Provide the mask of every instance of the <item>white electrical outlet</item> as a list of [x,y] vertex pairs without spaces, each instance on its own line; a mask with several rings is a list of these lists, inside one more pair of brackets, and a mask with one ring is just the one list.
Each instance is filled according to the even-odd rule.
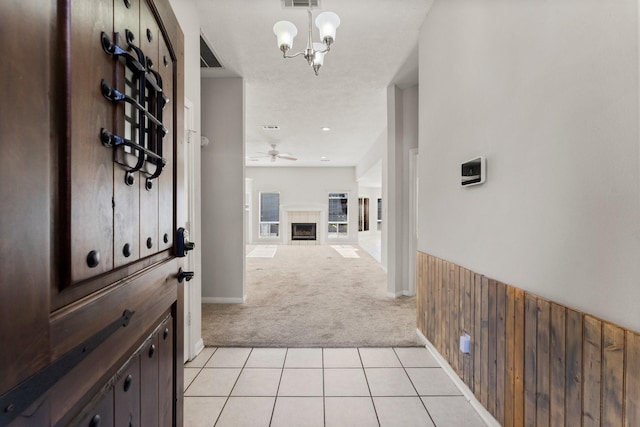
[[466,354],[470,353],[470,335],[466,334],[460,337],[460,351]]

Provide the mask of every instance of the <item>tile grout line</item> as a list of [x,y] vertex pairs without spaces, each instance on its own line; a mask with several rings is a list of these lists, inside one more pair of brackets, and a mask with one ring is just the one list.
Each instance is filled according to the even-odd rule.
[[379,427],[381,426],[380,421],[378,416],[377,411],[370,386],[369,383],[365,367],[362,358],[360,351],[360,347],[357,347],[357,349],[360,360],[367,385],[368,391],[369,389],[369,394],[376,418]]
[[325,375],[324,356],[324,352],[325,348],[324,347],[320,350],[322,350],[322,379],[323,391],[322,395],[323,411],[323,426],[326,427],[326,405],[325,401],[326,397],[325,382]]
[[[237,377],[232,387],[227,396],[224,404],[220,411],[220,412],[214,423],[213,427],[219,422],[221,416],[224,411],[233,391],[233,390],[237,384],[238,381],[251,354],[253,352],[253,348],[251,348],[251,349]],[[216,351],[217,353],[217,348]]]
[[[203,364],[202,366],[198,367],[197,366],[191,367],[198,369],[198,372],[194,377],[186,388],[184,388],[183,393],[183,398],[186,397],[185,394],[201,373],[210,359],[217,350],[217,346],[216,348],[207,359]],[[188,367],[183,365],[183,370]]]
[[432,416],[426,406],[426,405],[418,391],[413,381],[408,373],[406,369],[407,369],[397,353],[395,347],[393,347],[393,350],[401,365],[404,371],[413,387],[420,402],[424,408],[428,415],[433,425],[437,427],[435,421],[434,421]]
[[281,385],[283,375],[284,371],[284,365],[285,367],[289,348],[286,348],[285,352],[285,356],[283,362],[282,361],[281,373],[275,395],[274,402],[273,406],[269,423],[270,427],[273,421],[273,417],[275,412],[275,408],[278,400],[279,389]]

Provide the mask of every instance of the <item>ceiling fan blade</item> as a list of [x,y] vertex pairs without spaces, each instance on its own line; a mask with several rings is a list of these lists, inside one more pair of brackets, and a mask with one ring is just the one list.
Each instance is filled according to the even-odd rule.
[[284,154],[280,154],[276,156],[282,159],[290,160],[294,161],[298,159],[297,158],[290,155]]

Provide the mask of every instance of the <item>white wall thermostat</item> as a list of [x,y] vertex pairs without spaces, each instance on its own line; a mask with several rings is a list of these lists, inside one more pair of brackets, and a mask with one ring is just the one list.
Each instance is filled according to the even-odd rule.
[[467,186],[478,185],[484,183],[486,178],[486,159],[483,157],[477,157],[461,164],[461,186]]

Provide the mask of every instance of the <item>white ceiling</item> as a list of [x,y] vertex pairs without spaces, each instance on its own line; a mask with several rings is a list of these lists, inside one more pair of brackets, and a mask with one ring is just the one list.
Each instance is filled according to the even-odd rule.
[[[277,149],[297,157],[298,161],[278,160],[273,163],[267,158],[256,161],[247,161],[247,166],[355,166],[380,135],[386,132],[386,88],[392,81],[402,86],[417,84],[417,48],[418,30],[432,2],[428,0],[320,0],[320,9],[314,10],[314,18],[322,11],[333,11],[340,16],[341,24],[337,31],[336,39],[317,77],[304,58],[283,59],[272,30],[274,23],[280,20],[289,20],[297,26],[298,32],[292,51],[297,52],[306,47],[308,23],[306,9],[283,9],[281,0],[196,0],[201,18],[202,32],[225,69],[203,70],[203,77],[241,76],[245,83],[245,130],[246,156],[251,157],[270,150],[269,144],[277,144]],[[279,131],[263,131],[262,125],[278,125]],[[329,132],[321,131],[324,126],[332,128]],[[314,25],[314,40],[319,39]],[[323,156],[331,161],[320,161]]]

